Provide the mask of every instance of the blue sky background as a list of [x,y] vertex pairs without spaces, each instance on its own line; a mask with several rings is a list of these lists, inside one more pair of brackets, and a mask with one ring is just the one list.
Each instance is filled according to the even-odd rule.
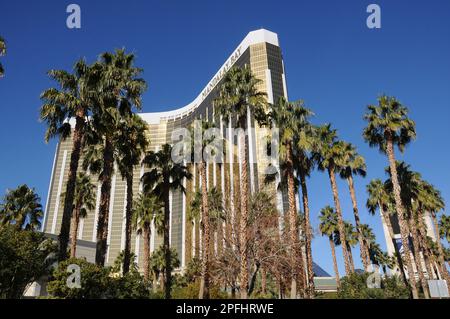
[[[44,125],[38,122],[39,94],[52,85],[45,74],[50,68],[70,70],[75,60],[83,56],[92,62],[99,53],[121,47],[136,53],[138,65],[144,68],[149,89],[144,98],[144,112],[168,110],[186,105],[197,95],[249,31],[263,27],[278,33],[284,57],[290,100],[303,98],[316,114],[315,123],[331,122],[339,131],[340,137],[355,144],[367,160],[368,177],[355,179],[362,221],[373,226],[381,246],[385,247],[379,216],[372,217],[367,214],[365,186],[372,178],[385,178],[386,158],[364,143],[361,134],[364,124],[362,117],[367,104],[376,102],[376,97],[383,92],[396,96],[410,108],[411,116],[417,123],[418,138],[407,150],[404,159],[440,190],[447,201],[450,197],[448,160],[450,156],[449,146],[450,94],[450,4],[448,0],[417,1],[413,0],[279,1],[208,1],[204,0],[180,1],[118,1],[82,0],[29,1],[1,1],[0,34],[7,40],[8,55],[0,59],[6,70],[6,76],[0,80],[0,194],[23,183],[35,187],[45,204],[56,142],[44,143]],[[324,173],[314,173],[309,182],[312,219],[316,229],[318,212],[324,206],[333,203],[328,178]],[[329,272],[334,273],[327,239],[316,236],[313,243],[313,259]],[[366,6],[375,2],[382,7],[382,30],[369,30],[366,26]],[[66,5],[76,3],[82,7],[82,30],[66,29]],[[346,183],[340,180],[339,188],[345,219],[352,220],[351,204]],[[359,249],[354,249],[355,264],[360,267]],[[344,270],[339,248],[338,255],[341,274]]]

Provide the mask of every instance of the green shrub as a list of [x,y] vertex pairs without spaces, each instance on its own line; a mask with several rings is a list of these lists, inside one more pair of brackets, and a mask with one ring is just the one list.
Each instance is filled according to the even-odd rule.
[[369,288],[367,284],[367,280],[371,273],[358,274],[354,273],[349,276],[343,277],[341,280],[341,286],[337,294],[338,298],[343,299],[405,299],[409,298],[409,290],[397,276],[387,277],[381,278],[380,288]]

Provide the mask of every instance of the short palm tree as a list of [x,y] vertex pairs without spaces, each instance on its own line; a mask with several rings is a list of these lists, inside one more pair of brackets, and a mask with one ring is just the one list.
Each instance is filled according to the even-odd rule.
[[41,219],[43,215],[42,207],[40,203],[40,197],[36,194],[34,189],[30,189],[27,185],[22,185],[13,190],[8,190],[4,198],[3,203],[0,207],[0,225],[4,225],[11,224],[19,230],[27,229],[32,230],[39,230],[41,226]]
[[358,233],[357,233],[355,228],[352,223],[345,221],[346,241],[346,246],[348,253],[349,264],[351,265],[352,269],[355,269],[353,256],[352,253],[352,248],[357,245],[359,240],[358,237]]
[[[80,157],[83,147],[83,141],[88,124],[88,117],[90,113],[94,108],[92,98],[94,96],[99,79],[98,69],[87,65],[83,58],[75,63],[73,73],[70,73],[63,70],[52,70],[48,72],[51,79],[57,82],[59,89],[55,88],[51,88],[44,91],[41,95],[41,100],[45,103],[41,106],[40,113],[40,120],[47,123],[47,130],[45,136],[46,142],[57,136],[63,141],[72,135],[72,146],[68,177],[66,185],[64,205],[60,232],[59,237],[59,260],[64,260],[67,256],[67,248],[69,240],[70,228],[75,192],[75,187]],[[75,127],[73,133],[69,119],[75,119]]]
[[136,199],[135,206],[132,217],[132,223],[133,227],[137,232],[138,234],[142,234],[144,242],[143,255],[144,280],[147,281],[149,280],[150,267],[149,263],[150,261],[150,246],[151,226],[154,220],[156,215],[162,215],[163,209],[163,204],[161,200],[156,196],[151,194],[147,194],[139,194],[138,198]]
[[[340,240],[343,243],[347,242],[345,235],[345,224],[343,220],[337,184],[335,175],[339,170],[339,164],[342,160],[344,154],[346,143],[337,140],[337,135],[336,130],[332,129],[330,125],[328,124],[318,128],[317,135],[318,140],[314,154],[314,157],[318,164],[319,170],[328,172],[334,200],[337,217]],[[346,245],[342,245],[345,269],[347,275],[351,274],[353,270],[350,263],[349,254]]]
[[319,218],[320,222],[319,227],[321,234],[328,237],[332,255],[333,260],[333,264],[336,280],[337,286],[340,287],[340,279],[335,249],[335,238],[338,232],[338,222],[337,215],[334,209],[330,206],[325,206],[320,212]]
[[[124,251],[121,251],[117,256],[112,267],[112,272],[117,273],[117,274],[122,273],[124,255]],[[139,267],[137,261],[136,262],[137,257],[135,253],[131,251],[130,256],[130,267],[129,272],[133,273],[138,272]]]
[[[400,196],[407,216],[407,220],[412,243],[412,248],[414,260],[417,267],[417,271],[420,282],[425,298],[429,299],[428,285],[424,273],[423,264],[422,259],[425,259],[425,265],[426,263],[426,249],[422,246],[427,243],[420,240],[421,237],[419,231],[419,222],[422,217],[419,213],[416,207],[418,202],[418,195],[420,191],[421,179],[421,175],[418,173],[411,170],[409,165],[404,162],[396,162],[396,167],[398,179],[401,191]],[[392,194],[393,190],[392,173],[391,168],[387,166],[386,171],[390,177],[385,183],[388,191]]]
[[86,217],[88,211],[95,209],[96,202],[96,198],[95,185],[91,181],[91,179],[89,175],[83,172],[79,173],[76,181],[73,212],[71,220],[70,235],[71,242],[70,247],[70,258],[76,258],[77,238],[78,230],[80,219]]
[[439,234],[440,238],[445,238],[449,244],[450,242],[450,216],[443,214],[440,219],[439,224]]
[[[0,56],[2,56],[6,55],[6,44],[4,39],[0,36]],[[4,69],[2,64],[0,62],[0,77],[3,77],[4,75]]]
[[[266,94],[259,91],[257,87],[261,81],[254,76],[249,66],[241,67],[232,67],[225,75],[222,83],[219,89],[219,95],[214,101],[214,105],[218,114],[222,115],[225,122],[227,123],[232,119],[237,119],[237,128],[246,129],[249,113],[254,116],[257,121],[261,121],[265,118]],[[243,167],[240,180],[240,197],[241,199],[239,231],[240,247],[240,286],[241,298],[247,299],[249,278],[248,261],[248,240],[247,235],[249,195],[248,194],[248,176],[247,172],[248,164],[248,149],[245,134],[240,134],[239,141],[241,148],[240,159]]]
[[397,263],[403,279],[405,285],[408,285],[407,277],[406,276],[402,258],[399,252],[397,242],[396,244],[395,237],[393,227],[391,221],[390,212],[394,209],[391,204],[391,197],[387,191],[385,186],[383,182],[379,179],[374,179],[366,186],[366,190],[368,194],[368,197],[366,205],[368,211],[371,215],[375,215],[377,209],[379,209],[382,221],[383,221],[387,228],[395,251],[395,255],[397,259]]
[[352,203],[357,235],[360,247],[360,254],[365,270],[369,270],[368,269],[370,262],[369,257],[367,254],[368,249],[362,236],[360,226],[361,223],[358,210],[358,206],[356,196],[353,177],[358,175],[364,177],[365,177],[366,173],[366,166],[365,161],[363,157],[357,153],[355,146],[347,142],[345,145],[341,163],[339,163],[340,170],[339,171],[340,177],[346,180],[348,184],[349,188],[350,195]]
[[143,155],[149,143],[146,136],[147,125],[138,115],[134,114],[129,117],[122,120],[120,124],[120,129],[116,137],[115,145],[117,145],[118,154],[117,158],[118,169],[123,177],[126,181],[126,188],[127,194],[125,220],[125,243],[123,263],[123,274],[128,273],[130,267],[131,245],[131,224],[133,205],[133,192],[134,170],[135,166],[140,164]]
[[383,95],[378,98],[378,105],[368,105],[367,112],[364,117],[368,124],[363,133],[364,139],[373,147],[378,147],[381,152],[387,155],[392,175],[392,179],[395,207],[398,218],[408,274],[411,291],[414,299],[418,299],[418,293],[415,280],[414,267],[413,269],[414,260],[412,259],[409,245],[407,216],[401,198],[401,191],[397,173],[394,146],[397,146],[402,153],[407,144],[416,137],[415,122],[408,118],[408,109],[399,102],[396,98]]
[[170,192],[178,190],[185,192],[184,183],[184,179],[190,179],[191,175],[188,171],[187,167],[179,163],[175,163],[172,159],[172,147],[167,144],[163,144],[162,149],[157,152],[152,151],[148,152],[144,158],[143,164],[150,170],[144,174],[142,178],[144,190],[147,193],[153,192],[164,202],[164,223],[163,246],[165,254],[166,265],[168,265],[165,270],[165,298],[170,300],[171,294],[171,274],[172,270],[170,266],[171,254],[169,238],[171,226],[170,223]]
[[163,246],[161,246],[153,252],[150,258],[150,267],[152,271],[154,278],[153,288],[156,292],[156,285],[157,279],[162,273],[163,280],[162,285],[164,289],[166,285],[167,281],[165,277],[167,274],[166,268],[174,269],[180,266],[180,262],[176,250],[172,248],[171,249],[170,257],[171,255],[170,263],[168,267],[166,267],[167,263],[166,262],[166,254]]

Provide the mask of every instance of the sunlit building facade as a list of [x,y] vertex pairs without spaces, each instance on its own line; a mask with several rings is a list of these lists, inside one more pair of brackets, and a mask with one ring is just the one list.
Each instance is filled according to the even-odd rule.
[[[282,55],[277,34],[263,29],[249,33],[233,52],[194,101],[183,107],[173,111],[157,113],[143,113],[139,115],[148,123],[149,150],[157,150],[165,143],[172,144],[171,136],[175,129],[188,127],[195,119],[200,118],[215,122],[226,139],[227,126],[215,112],[213,101],[217,95],[218,89],[224,75],[231,67],[249,65],[255,77],[261,80],[258,89],[267,94],[268,102],[272,103],[282,97],[287,97],[286,79]],[[199,188],[201,183],[198,172],[191,164],[190,167],[194,179],[185,181],[186,193],[175,191],[170,193],[171,223],[170,241],[172,247],[176,249],[183,269],[193,256],[199,255],[201,236],[197,221],[189,220],[190,206],[193,195]],[[49,189],[43,229],[47,234],[59,234],[63,210],[61,199],[68,177],[72,140],[60,141],[57,146]],[[239,180],[242,167],[239,162],[239,152],[229,152],[240,148],[237,139],[228,138],[225,156],[233,163],[216,164],[212,163],[208,165],[207,183],[209,188],[216,187],[224,194],[225,205],[232,211],[239,206]],[[126,183],[117,171],[112,180],[111,198],[110,202],[108,248],[106,262],[110,266],[125,246],[125,229]],[[263,186],[263,172],[268,163],[265,158],[258,158],[264,148],[265,139],[261,130],[254,122],[252,114],[248,114],[248,128],[249,164],[248,174],[250,183],[249,191],[254,192]],[[97,183],[97,205],[95,210],[89,213],[87,217],[81,220],[78,235],[78,240],[94,242],[96,238],[96,232],[101,184]],[[132,249],[137,257],[138,265],[142,265],[143,240],[139,234],[133,234]],[[140,178],[145,172],[145,167],[135,167],[133,192],[136,196],[142,189]],[[272,189],[277,200],[278,209],[283,213],[287,199],[283,191],[278,191],[274,184]],[[162,243],[162,239],[152,226],[150,251],[155,251]],[[214,251],[220,251],[224,232],[219,230],[214,233]],[[232,120],[229,126],[233,125]]]

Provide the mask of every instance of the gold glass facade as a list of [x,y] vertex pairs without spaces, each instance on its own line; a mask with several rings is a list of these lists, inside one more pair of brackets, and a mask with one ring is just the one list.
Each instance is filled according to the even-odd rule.
[[[151,142],[149,150],[157,150],[162,144],[171,143],[171,134],[174,129],[187,127],[198,117],[218,122],[224,135],[226,126],[215,113],[212,105],[225,70],[234,65],[240,66],[249,65],[255,76],[262,81],[257,89],[266,93],[270,103],[276,101],[279,97],[287,95],[282,57],[276,34],[266,30],[257,30],[249,34],[214,78],[214,85],[209,84],[199,97],[192,103],[191,107],[165,113],[142,114],[142,118],[148,122],[148,135]],[[194,192],[200,188],[199,173],[189,164],[194,179],[185,182],[186,194],[176,191],[170,194],[171,216],[171,244],[177,251],[182,267],[194,256],[198,255],[201,238],[198,221],[188,221],[191,200]],[[47,233],[59,234],[62,215],[61,193],[65,192],[72,143],[69,139],[58,144],[52,173],[43,230]],[[118,172],[113,178],[112,183],[107,262],[110,266],[117,256],[124,248],[124,238],[126,195],[126,184]],[[234,163],[208,164],[208,187],[217,187],[223,192],[225,205],[233,212],[235,207],[239,207],[239,179],[241,167],[238,160],[237,152],[234,152]],[[263,170],[267,165],[267,160],[257,157],[265,146],[260,142],[265,140],[260,128],[256,126],[250,114],[249,123],[252,128],[248,136],[250,164],[249,171],[250,186],[248,190],[254,191],[263,186],[262,179]],[[79,234],[79,238],[88,241],[96,241],[96,223],[100,191],[100,184],[97,184],[97,208],[81,221]],[[133,234],[132,249],[138,257],[138,264],[142,266],[143,241],[140,235]],[[214,252],[220,252],[223,234],[232,226],[223,224],[213,236]],[[136,197],[141,189],[140,178],[145,171],[143,167],[135,167],[133,191]],[[150,248],[152,252],[161,245],[162,239],[153,228]],[[285,194],[278,192],[278,206],[281,212],[286,204]],[[229,148],[237,149],[237,142],[227,140],[225,157],[230,158]],[[271,191],[277,192],[274,184]]]

